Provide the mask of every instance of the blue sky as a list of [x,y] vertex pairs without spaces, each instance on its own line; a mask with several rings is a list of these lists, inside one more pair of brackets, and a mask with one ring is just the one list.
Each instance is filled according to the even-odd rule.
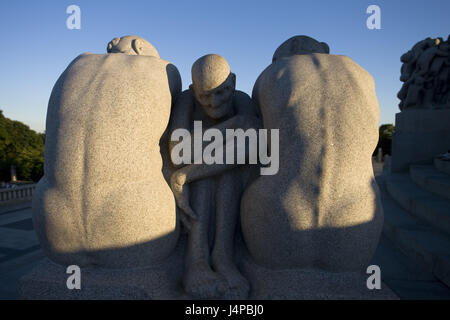
[[[6,116],[24,122],[37,131],[44,131],[47,105],[52,88],[58,77],[69,63],[79,54],[85,52],[104,53],[108,42],[114,37],[131,34],[140,35],[148,40],[157,48],[161,57],[174,63],[181,73],[184,89],[190,84],[190,69],[194,61],[204,54],[217,53],[226,58],[237,77],[237,88],[250,94],[256,78],[270,63],[274,50],[289,37],[304,34],[329,43],[331,54],[341,54],[349,56],[371,73],[375,80],[377,95],[381,110],[380,123],[393,123],[398,107],[397,93],[401,86],[399,79],[401,63],[398,58],[418,41],[430,36],[447,38],[450,31],[450,0],[410,1],[392,0],[388,1],[364,0],[267,1],[261,0],[193,1],[102,1],[98,0],[46,1],[1,0],[0,5],[0,32],[1,36],[0,65],[0,107]],[[81,30],[70,30],[66,28],[66,7],[76,3],[81,9]],[[376,3],[381,9],[381,30],[370,30],[366,27],[367,7]]]

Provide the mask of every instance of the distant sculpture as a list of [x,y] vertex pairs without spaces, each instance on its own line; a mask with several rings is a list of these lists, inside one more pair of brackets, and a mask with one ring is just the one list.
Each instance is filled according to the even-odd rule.
[[[216,298],[243,299],[247,297],[249,290],[249,284],[236,267],[233,260],[233,251],[237,220],[239,216],[241,196],[251,173],[246,165],[218,164],[201,164],[178,165],[170,180],[177,203],[183,212],[182,220],[189,231],[183,282],[186,292],[196,298]],[[231,73],[229,65],[223,57],[215,54],[209,54],[198,59],[192,66],[192,85],[178,97],[172,111],[170,130],[170,134],[179,129],[194,130],[194,121],[202,121],[203,129],[217,128],[225,137],[225,130],[241,128],[245,130],[249,128],[256,128],[260,126],[258,110],[248,95],[235,89],[235,74]],[[178,142],[170,141],[169,145],[172,152]],[[210,243],[214,239],[211,256],[212,265],[210,265]]]
[[156,49],[144,39],[133,36],[112,39],[107,48],[108,54],[82,54],[71,63],[59,78],[53,89],[49,103],[46,127],[45,174],[36,187],[33,202],[33,222],[42,247],[50,259],[62,265],[97,266],[107,268],[123,268],[147,266],[163,260],[171,253],[177,242],[179,230],[176,217],[174,197],[161,172],[162,163],[159,148],[159,140],[169,121],[171,106],[175,96],[181,91],[181,79],[176,67],[167,61],[160,59]]
[[428,38],[419,42],[409,51],[401,57],[402,64],[400,80],[404,83],[397,96],[401,101],[399,105],[400,110],[411,109],[437,109],[450,108],[450,90],[449,86],[450,80],[450,35],[447,40]]
[[379,191],[374,179],[371,156],[377,144],[379,111],[373,78],[367,72],[346,56],[330,55],[328,45],[305,36],[297,36],[288,40],[275,52],[273,62],[258,78],[253,89],[253,97],[260,107],[265,129],[279,129],[280,168],[278,174],[271,176],[260,176],[246,190],[242,198],[241,211],[242,232],[251,257],[260,265],[275,269],[316,269],[336,272],[365,270],[376,249],[383,222],[383,213],[379,196]]

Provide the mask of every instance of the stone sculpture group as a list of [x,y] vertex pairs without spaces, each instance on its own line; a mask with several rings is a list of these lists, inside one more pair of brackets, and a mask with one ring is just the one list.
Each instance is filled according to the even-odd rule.
[[441,38],[428,38],[421,41],[414,45],[412,49],[402,55],[401,60],[402,64],[400,80],[404,83],[397,96],[401,101],[399,105],[400,110],[421,108],[428,109],[446,109],[450,108],[450,89],[449,85],[450,79],[450,35],[446,42]]
[[400,112],[396,114],[395,129],[392,142],[392,157],[390,161],[390,165],[387,170],[393,172],[404,172],[409,170],[411,164],[424,164],[430,162],[433,158],[449,149],[450,127],[450,35],[445,42],[442,38],[427,38],[418,42],[407,52],[401,56],[402,67],[400,80],[404,83],[398,94]]
[[[83,270],[127,270],[136,276],[164,265],[168,260],[176,271],[167,277],[174,280],[173,291],[183,292],[172,297],[239,299],[251,297],[276,298],[277,285],[287,292],[303,291],[301,287],[288,288],[287,283],[302,279],[312,283],[350,274],[364,273],[377,245],[383,222],[383,213],[370,157],[377,143],[379,110],[372,77],[348,57],[329,54],[329,46],[306,36],[296,36],[283,43],[275,52],[272,63],[258,77],[251,97],[235,89],[236,77],[226,60],[218,54],[208,54],[198,59],[192,66],[192,83],[186,91],[181,92],[181,79],[176,66],[162,59],[151,44],[136,35],[113,39],[108,45],[106,54],[82,54],[71,63],[57,81],[50,98],[46,127],[45,175],[37,186],[33,204],[33,221],[44,252],[52,262],[62,266],[77,265]],[[182,128],[192,132],[194,121],[202,121],[203,128],[279,129],[280,168],[276,175],[259,176],[258,164],[200,164],[176,165],[171,161],[170,152],[178,143],[169,139],[174,130]],[[362,280],[355,286],[365,286],[365,278],[349,278]],[[273,282],[274,286],[265,292],[263,286]],[[280,275],[286,275],[284,280],[273,280]],[[287,297],[307,296],[291,294]]]

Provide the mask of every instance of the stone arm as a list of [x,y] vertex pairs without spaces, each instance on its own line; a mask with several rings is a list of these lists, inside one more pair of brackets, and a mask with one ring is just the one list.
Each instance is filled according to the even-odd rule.
[[[219,130],[225,138],[226,134],[226,129],[241,129],[246,130],[252,128],[257,129],[261,127],[261,122],[258,110],[256,106],[247,95],[248,100],[242,97],[243,93],[237,91],[235,99],[236,115],[214,126],[208,128],[209,130],[213,128]],[[184,129],[189,131],[192,138],[195,134],[191,129],[193,121],[192,117],[195,107],[195,102],[191,93],[187,90],[179,95],[173,107],[169,135],[169,152],[171,154],[174,147],[180,142],[171,140],[172,133],[177,129]],[[210,142],[208,141],[202,141],[202,151]],[[191,150],[194,150],[194,139],[191,139]],[[173,164],[176,168],[180,168],[184,166],[183,164],[178,165]],[[194,163],[196,159],[195,160],[192,154],[191,163]],[[226,141],[224,141],[224,146],[225,148]]]
[[[231,118],[210,128],[218,129],[221,132],[223,137],[226,137],[226,129],[242,129],[245,131],[249,129],[258,129],[262,127],[262,123],[260,118],[259,111],[255,103],[243,92],[236,91],[234,102],[236,115]],[[191,164],[184,167],[185,169],[180,171],[179,175],[186,175],[185,183],[189,183],[197,180],[214,176],[232,168],[232,165],[219,165],[197,164]],[[223,147],[225,151],[226,143],[233,143],[234,136],[225,140]],[[248,162],[249,154],[249,150],[245,147],[245,158]],[[174,125],[185,125],[181,128],[187,128],[187,120],[184,124],[180,121]],[[176,142],[169,141],[170,151],[171,151]],[[203,141],[203,148],[211,142],[208,141]],[[235,144],[234,149],[234,155],[237,155],[237,147]],[[189,105],[194,102],[186,102],[185,106]],[[194,150],[193,141],[192,142],[191,150]],[[195,160],[201,160],[196,162],[202,162],[201,159],[192,159]],[[193,134],[191,131],[191,137]],[[191,163],[195,163],[193,160]],[[201,153],[199,156],[202,157]]]
[[[198,180],[203,179],[220,174],[237,166],[237,164],[228,165],[226,164],[213,164],[209,165],[203,164],[192,164],[179,169],[173,173],[170,179],[170,185],[179,208],[192,220],[196,220],[197,216],[190,205],[189,183]],[[187,229],[190,229],[191,222],[186,220],[186,217],[183,217],[182,220]]]
[[[239,164],[202,164],[191,164],[180,168],[172,174],[170,181],[171,188],[173,192],[178,205],[182,211],[186,213],[188,217],[195,220],[196,216],[189,203],[189,189],[188,184],[194,181],[203,179],[219,175],[228,170],[235,168]],[[248,96],[238,91],[234,100],[237,115],[213,127],[223,132],[222,133],[226,138],[225,129],[257,129],[261,127],[261,122],[257,106],[253,102]],[[189,230],[190,223],[184,219],[183,222]],[[234,135],[227,140],[234,144]],[[245,151],[245,156],[247,160],[249,156],[247,147]],[[234,154],[237,155],[237,146],[234,145]],[[224,141],[224,149],[227,142],[228,141]]]

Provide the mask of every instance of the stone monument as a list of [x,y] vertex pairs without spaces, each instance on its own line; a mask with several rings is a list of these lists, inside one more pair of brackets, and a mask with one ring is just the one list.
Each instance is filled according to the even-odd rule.
[[[228,298],[243,299],[248,297],[249,283],[239,272],[233,261],[236,224],[239,217],[241,196],[250,178],[251,168],[245,165],[219,164],[203,164],[180,165],[171,177],[171,186],[178,204],[186,216],[183,220],[189,231],[185,265],[184,286],[187,293],[194,297],[205,298]],[[219,129],[225,137],[225,129],[256,129],[260,126],[259,113],[257,107],[248,95],[235,89],[236,77],[223,57],[214,53],[199,58],[192,66],[192,86],[181,94],[173,108],[170,128],[170,132],[182,128],[194,132],[194,121],[202,121],[203,129]],[[214,243],[210,249],[208,236],[213,231]],[[177,143],[170,142],[170,149],[173,150]],[[211,250],[212,267],[209,263]],[[215,226],[211,226],[210,221],[215,221]]]
[[[253,98],[235,89],[237,78],[221,55],[210,54],[197,59],[192,68],[192,85],[182,93],[179,73],[173,65],[160,58],[155,48],[141,37],[128,36],[112,40],[107,47],[108,54],[84,54],[75,59],[57,81],[49,102],[45,159],[45,175],[38,185],[33,203],[33,220],[40,242],[48,258],[20,280],[19,289],[22,297],[28,299],[345,299],[388,299],[396,297],[388,288],[368,290],[365,271],[377,245],[383,219],[383,213],[373,175],[371,156],[377,142],[379,110],[372,77],[348,57],[329,54],[329,46],[306,36],[293,37],[281,45],[274,54],[273,62],[259,77],[254,87]],[[280,170],[271,175],[257,175],[258,164],[197,161],[198,153],[188,154],[188,163],[177,163],[172,157],[180,142],[171,137],[180,128],[189,135],[195,128],[197,120],[206,128],[223,134],[227,129],[279,129]],[[71,264],[81,268],[81,288],[69,289],[66,269]]]
[[374,179],[371,157],[378,140],[378,128],[379,108],[375,92],[374,82],[370,74],[346,56],[330,55],[328,45],[305,36],[296,36],[286,41],[275,52],[272,64],[266,68],[257,80],[253,90],[253,97],[260,107],[265,129],[279,128],[280,170],[275,176],[261,176],[247,188],[243,197],[241,214],[243,235],[251,256],[256,263],[270,269],[316,270],[322,272],[358,272],[365,271],[377,246],[383,222],[383,212],[379,196],[379,191]]
[[405,82],[398,94],[400,112],[396,116],[395,132],[393,136],[391,168],[392,172],[401,172],[409,170],[409,164],[421,164],[432,163],[433,157],[444,152],[450,148],[450,54],[450,37],[445,41],[441,38],[428,38],[419,42],[410,50],[400,57],[402,64],[400,81]]
[[44,252],[53,261],[62,265],[95,266],[107,268],[123,268],[149,266],[164,259],[172,252],[177,242],[179,230],[175,212],[175,200],[161,172],[162,162],[158,146],[160,137],[168,124],[172,102],[181,89],[181,78],[175,66],[160,58],[155,48],[143,38],[133,36],[112,39],[107,48],[108,54],[82,54],[71,63],[56,82],[50,98],[46,124],[45,175],[37,185],[33,201],[33,223]]

